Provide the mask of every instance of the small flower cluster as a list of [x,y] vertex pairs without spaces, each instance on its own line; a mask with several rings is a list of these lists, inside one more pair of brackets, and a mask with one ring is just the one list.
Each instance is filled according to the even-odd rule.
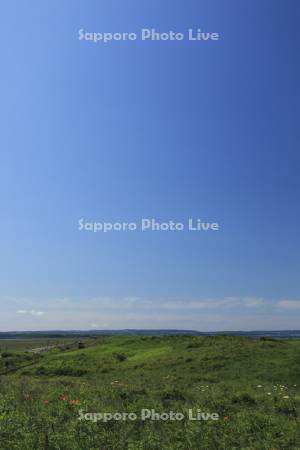
[[[279,395],[283,394],[289,389],[288,386],[281,384],[277,384],[273,386],[274,393]],[[288,395],[283,395],[282,398],[284,399],[288,399],[291,397]],[[255,386],[260,389],[264,387],[261,385],[260,385]],[[270,392],[267,392],[267,395],[270,396],[272,395],[272,392],[268,391]],[[293,387],[297,387],[296,383],[295,385],[294,383]]]
[[73,405],[74,404],[80,404],[80,400],[78,399],[70,399],[66,396],[61,396],[59,399]]
[[[60,396],[59,399],[60,400],[64,401],[69,404],[74,405],[78,405],[80,404],[80,400],[78,399],[70,399],[66,396]],[[49,404],[49,400],[45,399],[41,401],[44,405],[48,405]]]
[[201,390],[201,392],[202,392],[206,391],[209,387],[209,385],[201,385],[197,388]]

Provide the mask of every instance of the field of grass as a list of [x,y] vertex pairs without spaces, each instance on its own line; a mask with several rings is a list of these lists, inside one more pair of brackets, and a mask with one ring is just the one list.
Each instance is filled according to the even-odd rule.
[[[207,337],[179,336],[157,337],[115,337],[86,338],[85,348],[79,349],[76,345],[53,349],[42,354],[35,355],[28,352],[27,343],[13,345],[7,350],[0,340],[2,355],[0,365],[3,373],[0,380],[0,450],[28,450],[41,449],[64,450],[300,450],[300,340],[290,340],[252,339],[224,336]],[[183,420],[141,420],[140,416],[143,409],[152,409],[159,413],[168,412],[183,413]],[[118,412],[136,414],[137,420],[96,420],[92,413],[114,413]],[[194,414],[198,409],[205,413],[218,413],[219,420],[189,420],[188,412],[191,408]],[[30,345],[30,348],[40,347],[40,343]],[[11,366],[13,370],[5,372]]]
[[28,339],[0,339],[0,354],[6,351],[11,352],[22,351],[20,352],[29,351],[35,348],[54,345],[66,345],[73,344],[79,340],[78,338],[77,341],[73,338],[49,338],[39,339],[32,338]]

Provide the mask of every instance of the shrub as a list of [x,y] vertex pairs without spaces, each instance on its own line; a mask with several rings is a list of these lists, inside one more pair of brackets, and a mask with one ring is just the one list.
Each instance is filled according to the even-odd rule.
[[123,362],[123,361],[127,360],[127,356],[125,354],[121,353],[115,353],[114,356],[119,362]]
[[1,353],[1,355],[2,358],[5,358],[14,356],[14,354],[9,352],[5,352],[7,351]]

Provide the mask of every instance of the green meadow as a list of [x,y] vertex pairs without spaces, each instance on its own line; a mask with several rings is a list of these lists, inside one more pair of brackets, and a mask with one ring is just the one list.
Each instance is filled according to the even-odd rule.
[[[0,341],[1,352],[0,365],[0,450],[7,450],[171,450],[300,450],[300,340],[253,339],[225,336],[204,337],[182,336],[106,336],[86,338],[79,344],[74,340]],[[156,414],[178,414],[179,420],[158,420]],[[33,353],[30,349],[53,346],[47,352]],[[152,417],[141,419],[142,410],[152,411]],[[114,419],[103,420],[103,413],[117,414]],[[209,414],[218,415],[217,420],[208,419]],[[194,420],[199,411],[200,419]],[[120,419],[118,414],[126,414]]]

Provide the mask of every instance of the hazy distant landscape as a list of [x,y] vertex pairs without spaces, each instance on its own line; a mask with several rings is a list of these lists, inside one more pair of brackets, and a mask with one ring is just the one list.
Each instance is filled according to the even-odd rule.
[[[265,337],[254,339],[238,336],[155,335],[146,336],[126,335],[121,336],[93,335],[79,336],[68,333],[63,337],[39,336],[35,334],[26,339],[0,339],[1,354],[0,363],[0,434],[1,450],[22,449],[81,450],[85,449],[128,450],[192,449],[199,450],[241,449],[254,450],[296,450],[300,441],[299,423],[300,405],[300,339],[276,339]],[[143,409],[165,412],[173,411],[183,414],[184,420],[142,420],[138,417]],[[88,414],[121,412],[137,414],[137,420],[120,420],[96,421]],[[218,415],[218,420],[188,420],[190,409]],[[41,348],[46,351],[36,352],[32,350]],[[85,413],[87,418],[79,420]]]
[[300,330],[265,330],[243,331],[218,331],[204,332],[193,330],[167,329],[121,329],[119,330],[95,330],[91,331],[75,330],[59,330],[37,331],[18,331],[0,332],[0,342],[4,339],[22,339],[53,338],[75,337],[106,336],[110,335],[121,336],[156,336],[179,335],[202,336],[215,336],[220,335],[252,337],[255,338],[263,337],[284,338],[300,338]]

